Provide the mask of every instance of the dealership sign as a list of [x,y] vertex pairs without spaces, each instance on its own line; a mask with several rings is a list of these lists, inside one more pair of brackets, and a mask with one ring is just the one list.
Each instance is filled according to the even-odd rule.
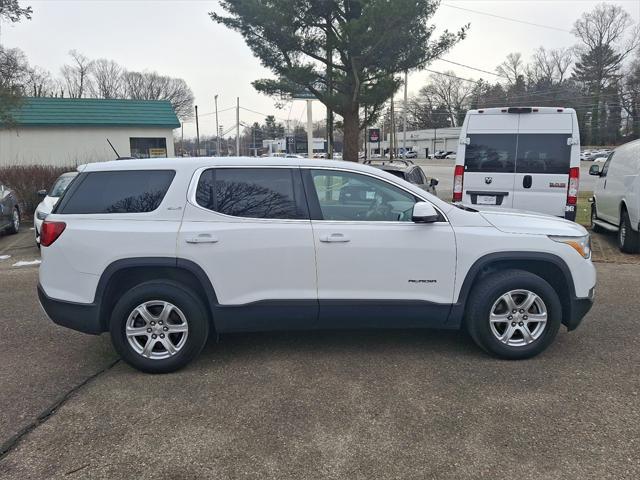
[[376,143],[380,142],[380,129],[378,128],[370,128],[368,132],[369,143]]

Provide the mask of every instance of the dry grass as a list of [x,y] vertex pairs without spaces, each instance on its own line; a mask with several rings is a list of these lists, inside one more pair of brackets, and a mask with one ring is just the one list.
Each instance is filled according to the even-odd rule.
[[33,165],[31,166],[14,166],[0,167],[0,180],[15,191],[18,196],[20,204],[23,214],[31,215],[40,201],[37,192],[43,189],[49,190],[53,183],[62,173],[75,170],[75,167],[58,167]]

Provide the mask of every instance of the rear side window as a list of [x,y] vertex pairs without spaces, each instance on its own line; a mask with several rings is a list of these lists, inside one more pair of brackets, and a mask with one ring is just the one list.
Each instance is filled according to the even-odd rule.
[[56,213],[67,214],[139,213],[151,212],[158,208],[164,197],[175,175],[175,170],[129,170],[127,171],[110,171],[82,173],[71,185],[59,204]]
[[469,134],[470,143],[466,146],[464,163],[466,172],[496,172],[513,173],[515,170],[515,164],[517,141],[517,134]]
[[196,201],[198,205],[213,211],[232,216],[250,218],[273,219],[309,219],[302,186],[301,176],[298,169],[279,168],[215,168],[206,170],[201,174],[196,191]]
[[567,144],[568,138],[572,135],[564,134],[518,134],[516,172],[520,173],[559,174],[568,174],[570,167],[570,162],[571,146]]

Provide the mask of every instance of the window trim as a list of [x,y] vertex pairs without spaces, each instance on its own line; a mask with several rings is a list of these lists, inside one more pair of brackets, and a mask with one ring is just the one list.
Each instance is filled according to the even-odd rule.
[[[299,167],[303,173],[303,182],[309,206],[311,221],[314,222],[349,224],[363,225],[397,225],[404,226],[413,224],[413,222],[397,221],[350,220],[328,220],[315,218],[313,202],[318,204],[318,198],[311,199],[308,190],[309,186],[307,177],[311,177],[310,170],[325,170],[338,171],[368,176],[391,185],[411,195],[420,199],[421,201],[430,203],[441,216],[445,220],[434,222],[432,224],[449,224],[448,218],[440,208],[423,196],[416,193],[402,186],[387,180],[371,173],[358,170],[341,167],[334,167],[305,165]],[[311,181],[314,188],[313,192],[315,193],[315,187]],[[304,173],[305,169],[307,172],[306,176]]]
[[[226,218],[242,221],[260,222],[297,223],[310,223],[312,219],[287,219],[248,217],[242,217],[230,215],[203,207],[197,201],[197,190],[201,175],[207,170],[214,169],[239,169],[243,168],[250,169],[281,169],[296,170],[300,171],[300,167],[295,165],[280,165],[276,166],[270,165],[227,165],[221,166],[211,165],[197,168],[192,176],[187,194],[187,203],[196,208],[203,211]],[[311,218],[308,203],[308,198],[305,190],[303,192],[305,203],[304,207]],[[304,183],[302,179],[300,183]]]

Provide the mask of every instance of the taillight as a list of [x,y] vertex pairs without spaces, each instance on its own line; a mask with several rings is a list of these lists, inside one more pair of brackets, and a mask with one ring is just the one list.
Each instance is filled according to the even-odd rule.
[[454,170],[453,193],[453,202],[461,202],[463,195],[463,187],[464,165],[456,165]]
[[567,205],[576,205],[579,187],[579,175],[580,171],[579,167],[570,168],[569,177],[569,183],[567,193]]
[[45,247],[49,246],[56,241],[58,237],[62,234],[66,227],[66,223],[62,222],[53,221],[49,221],[45,220],[42,225],[41,230],[40,242],[41,246]]

